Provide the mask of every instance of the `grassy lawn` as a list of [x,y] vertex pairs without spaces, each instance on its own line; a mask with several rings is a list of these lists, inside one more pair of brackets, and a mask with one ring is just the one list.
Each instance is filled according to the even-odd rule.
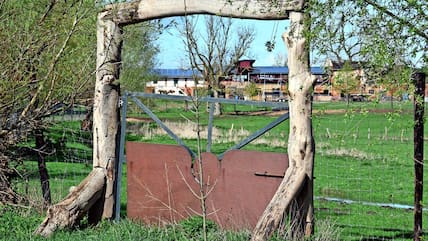
[[[352,103],[348,106],[344,103],[314,103],[313,127],[316,144],[315,171],[315,207],[317,222],[328,220],[336,225],[341,234],[341,240],[411,240],[413,225],[413,210],[406,208],[395,208],[399,205],[413,205],[413,116],[411,103],[394,103],[394,110],[389,103]],[[212,152],[219,154],[278,117],[274,115],[262,115],[266,109],[249,106],[237,106],[229,105],[224,107],[225,115],[214,119],[214,134]],[[56,233],[53,240],[77,240],[83,237],[87,240],[189,240],[190,234],[181,231],[181,225],[161,229],[152,227],[142,227],[125,219],[118,224],[103,223],[96,227],[73,232],[63,231]],[[78,184],[91,170],[91,164],[50,161],[48,167],[54,202],[65,196],[70,186]],[[8,210],[0,214],[0,221],[14,227],[14,231],[0,230],[0,240],[6,240],[18,237],[36,239],[30,235],[45,214],[31,210]],[[185,123],[176,127],[181,135],[185,135],[184,130],[192,130],[191,124],[195,115],[190,111],[185,111],[182,103],[161,102],[155,104],[155,111],[158,117],[169,124],[180,122]],[[288,120],[264,135],[257,141],[248,145],[244,149],[264,151],[286,152],[288,137]],[[175,144],[174,140],[163,134],[154,123],[132,121],[128,123],[127,140],[169,144]],[[40,200],[40,195],[37,167],[35,161],[26,161],[25,166],[28,174],[28,183],[19,182],[15,183],[23,193],[31,194],[36,200]],[[211,240],[246,240],[249,232],[229,233],[216,230],[211,233]],[[64,135],[64,127],[78,129],[79,125],[71,121],[53,126],[52,139],[61,139]],[[77,152],[82,158],[87,158],[91,148],[70,140],[66,145],[82,152]],[[124,181],[122,185],[122,216],[126,217],[126,168],[124,168]],[[196,150],[196,138],[187,136],[182,138],[191,149]],[[204,110],[200,121],[206,128],[208,121],[208,115]],[[139,119],[148,119],[145,114],[134,112],[131,117]],[[428,231],[428,220],[425,214],[424,229]],[[428,193],[426,188],[423,196],[427,197]],[[207,140],[203,140],[204,147]]]

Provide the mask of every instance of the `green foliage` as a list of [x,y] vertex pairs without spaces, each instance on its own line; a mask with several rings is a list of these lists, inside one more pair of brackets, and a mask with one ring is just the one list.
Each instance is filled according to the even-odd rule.
[[357,94],[360,90],[359,89],[361,81],[353,69],[349,61],[346,61],[343,67],[340,71],[337,71],[334,77],[333,87],[338,90],[346,96],[349,102],[349,95],[353,92],[357,92]]
[[127,90],[144,92],[145,85],[148,81],[158,78],[150,71],[156,67],[155,55],[159,52],[159,48],[155,43],[164,27],[160,23],[159,21],[149,21],[141,23],[127,26],[124,29],[124,39],[122,55],[123,63],[123,69],[120,78],[121,87]]
[[[8,107],[15,111],[28,106],[32,96],[36,95],[40,102],[36,107],[41,116],[55,104],[59,102],[68,102],[76,98],[87,96],[87,90],[94,88],[89,81],[94,67],[93,62],[95,55],[94,47],[96,42],[95,27],[96,8],[87,1],[71,3],[64,1],[58,1],[52,2],[47,9],[44,1],[15,1],[7,0],[2,3],[0,22],[0,46],[3,51],[0,59],[2,63],[0,79],[2,84],[0,91],[8,95],[1,98],[1,108]],[[9,102],[14,101],[14,106]]]
[[345,0],[310,0],[308,10],[311,14],[311,30],[307,35],[310,40],[313,53],[318,57],[317,61],[323,60],[327,57],[338,62],[351,61],[357,61],[361,63],[361,68],[364,72],[362,76],[364,81],[373,85],[382,90],[381,94],[390,98],[392,108],[394,98],[399,99],[405,93],[413,93],[413,85],[411,81],[411,76],[415,69],[426,66],[428,62],[428,51],[426,47],[428,43],[428,36],[426,29],[428,18],[426,14],[428,5],[422,1],[398,1],[364,0],[357,1]]
[[0,48],[2,49],[0,73],[0,126],[12,132],[16,128],[22,135],[13,138],[26,137],[27,130],[41,125],[36,121],[57,111],[58,104],[68,104],[92,96],[93,86],[91,81],[94,65],[96,38],[95,33],[96,9],[93,4],[87,1],[52,1],[48,4],[44,1],[19,1],[5,0],[0,6]]
[[40,223],[43,219],[34,210],[28,209],[27,210],[8,206],[0,206],[0,218],[2,225],[0,225],[0,240],[23,240],[31,236],[32,229]]
[[[8,175],[15,172],[7,169],[20,165],[21,156],[16,147],[20,141],[26,140],[37,131],[39,133],[49,126],[48,117],[74,103],[90,104],[89,96],[93,95],[94,83],[91,79],[94,72],[94,61],[96,53],[96,21],[97,9],[92,1],[79,0],[73,1],[55,1],[5,0],[0,2],[0,48],[3,52],[0,56],[0,127],[0,165],[2,169],[0,173],[0,199],[6,196],[5,193],[11,192]],[[40,148],[40,152],[46,151]]]
[[428,23],[428,19],[425,13],[428,9],[424,1],[391,1],[369,0],[354,1],[346,0],[310,0],[308,10],[311,14],[312,20],[310,38],[312,47],[320,54],[337,60],[358,60],[366,62],[371,65],[389,68],[398,64],[414,67],[426,65],[427,61],[427,54],[428,36],[425,30]]
[[245,94],[249,96],[249,97],[253,97],[258,95],[259,93],[257,86],[255,83],[252,82],[250,83],[246,86],[244,90]]
[[[200,216],[193,216],[191,217],[186,219],[180,222],[179,225],[184,234],[190,238],[191,238],[198,240],[197,236],[202,237],[201,235],[203,231],[203,218]],[[207,220],[207,224],[206,231],[209,232],[214,232],[218,230],[218,228],[216,224],[212,221],[211,220]]]

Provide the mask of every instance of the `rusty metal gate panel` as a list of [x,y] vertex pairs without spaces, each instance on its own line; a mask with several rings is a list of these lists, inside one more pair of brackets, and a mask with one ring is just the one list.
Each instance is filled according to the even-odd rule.
[[[136,142],[126,142],[127,156],[128,196],[127,213],[129,218],[141,220],[148,224],[157,224],[174,223],[200,213],[200,202],[192,193],[191,189],[199,193],[198,185],[193,176],[191,165],[192,159],[190,153],[183,146],[140,143]],[[288,166],[288,155],[281,153],[260,152],[254,151],[231,150],[225,153],[221,162],[213,153],[203,153],[202,157],[204,173],[204,180],[208,189],[212,190],[207,199],[208,218],[214,221],[223,228],[238,230],[253,228],[279,185]]]

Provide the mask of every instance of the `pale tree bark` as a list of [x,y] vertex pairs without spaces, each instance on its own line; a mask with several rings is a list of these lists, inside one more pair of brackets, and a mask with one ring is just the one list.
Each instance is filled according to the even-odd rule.
[[57,204],[49,208],[47,217],[34,233],[37,234],[48,236],[58,228],[71,227],[78,223],[85,214],[89,212],[89,222],[95,223],[104,218],[112,218],[114,209],[114,193],[113,183],[115,179],[114,167],[117,156],[117,146],[119,118],[118,106],[119,100],[119,86],[117,83],[119,76],[120,61],[120,56],[122,41],[122,31],[120,26],[112,21],[102,19],[106,12],[101,12],[98,17],[97,36],[97,69],[94,99],[93,126],[93,170],[83,182],[76,188],[63,200]]
[[[117,156],[117,146],[119,127],[119,97],[120,93],[118,81],[119,77],[121,59],[122,37],[122,28],[115,22],[108,20],[104,20],[104,13],[100,13],[98,18],[97,35],[97,68],[94,100],[93,115],[93,168],[104,168],[106,171],[106,180],[105,195],[104,199],[100,199],[100,203],[90,211],[90,219],[113,218],[114,197],[114,193],[113,183],[115,179],[115,174],[114,169]],[[103,215],[100,218],[99,214]]]
[[284,34],[283,38],[288,48],[289,88],[290,129],[288,147],[289,165],[284,178],[273,198],[262,215],[253,231],[251,240],[267,240],[280,225],[287,211],[292,212],[292,222],[298,222],[294,232],[300,232],[309,236],[313,231],[313,167],[315,147],[312,130],[312,124],[311,120],[312,110],[312,102],[311,95],[315,78],[311,75],[309,65],[309,56],[308,45],[304,36],[305,26],[305,14],[301,12],[290,12],[290,28],[289,32]]
[[141,0],[138,1],[113,4],[106,6],[107,13],[106,17],[120,24],[130,24],[152,19],[176,16],[183,16],[197,14],[202,14],[215,15],[236,18],[258,19],[269,20],[277,20],[286,19],[289,11],[299,11],[303,9],[305,0],[285,0],[281,1],[273,0],[259,0],[255,1],[243,0],[155,0]]
[[71,189],[68,195],[59,203],[50,207],[48,210],[47,216],[35,231],[34,234],[45,236],[50,236],[55,230],[59,228],[72,227],[80,221],[92,205],[99,200],[102,195],[104,184],[105,186],[105,178],[106,174],[104,169],[100,168],[96,168],[76,187]]

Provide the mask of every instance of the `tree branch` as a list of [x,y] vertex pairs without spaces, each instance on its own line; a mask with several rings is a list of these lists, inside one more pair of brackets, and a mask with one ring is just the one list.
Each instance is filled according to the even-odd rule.
[[401,24],[407,26],[409,29],[409,31],[413,32],[423,38],[427,40],[428,40],[428,34],[408,20],[404,18],[400,17],[389,10],[385,7],[371,0],[362,0],[366,3],[374,7],[383,13],[384,13],[396,20]]

